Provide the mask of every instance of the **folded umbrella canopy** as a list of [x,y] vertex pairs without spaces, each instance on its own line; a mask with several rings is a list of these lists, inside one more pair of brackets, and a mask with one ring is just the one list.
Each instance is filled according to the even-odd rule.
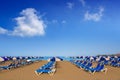
[[5,61],[4,58],[0,57],[0,62],[1,62]]

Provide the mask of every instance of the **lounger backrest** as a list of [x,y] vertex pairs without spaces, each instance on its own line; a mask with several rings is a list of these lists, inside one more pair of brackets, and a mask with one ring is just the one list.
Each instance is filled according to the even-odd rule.
[[95,70],[100,71],[104,69],[104,64],[100,64],[98,68]]
[[98,63],[98,66],[97,64],[96,68],[97,70],[100,66],[100,63]]
[[104,65],[103,64],[101,65],[97,68],[96,67],[96,71],[100,71],[104,69]]
[[83,64],[87,64],[86,60],[84,63],[83,61]]
[[54,66],[55,62],[56,61],[51,61],[46,64],[40,67],[40,69],[49,69],[49,68]]
[[9,67],[15,65],[12,63],[7,66]]
[[92,66],[92,65],[91,61],[90,64],[89,62],[87,66],[90,66],[88,67]]
[[102,64],[100,68],[100,70],[104,69],[104,64]]

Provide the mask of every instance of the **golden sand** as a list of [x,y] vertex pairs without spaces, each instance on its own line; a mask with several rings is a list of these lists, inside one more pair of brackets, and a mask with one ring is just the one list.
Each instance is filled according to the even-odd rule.
[[30,65],[24,66],[16,69],[6,70],[0,72],[0,80],[120,80],[120,68],[119,68],[108,66],[105,67],[109,69],[108,70],[106,74],[104,73],[106,72],[98,72],[93,75],[88,72],[84,71],[84,70],[77,67],[69,62],[65,61],[61,61],[57,62],[57,64],[56,69],[57,67],[56,73],[52,76],[51,76],[48,74],[42,74],[39,76],[36,75],[34,71],[44,64],[48,62],[46,61],[39,61],[41,62],[34,63]]

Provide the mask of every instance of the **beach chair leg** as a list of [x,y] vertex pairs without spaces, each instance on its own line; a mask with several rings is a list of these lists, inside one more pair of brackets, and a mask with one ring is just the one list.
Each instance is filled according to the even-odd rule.
[[89,71],[93,76],[95,73],[95,71],[93,72]]
[[49,74],[50,76],[55,75],[53,74],[57,71],[56,70],[55,68],[52,72],[49,72]]
[[52,76],[54,75],[54,72],[50,72],[49,75]]
[[94,75],[95,74],[95,70],[92,74]]
[[105,72],[106,75],[107,71],[107,68],[106,68],[100,72]]
[[91,71],[87,71],[90,72],[91,75],[93,73]]
[[35,73],[38,77],[40,75],[35,71]]
[[105,75],[107,72],[107,68],[105,68],[104,72],[105,70]]
[[78,67],[81,69],[82,69],[82,67]]
[[41,72],[42,73],[37,73],[40,75],[43,73]]
[[48,73],[51,77],[52,75],[51,74],[53,73],[49,72]]
[[7,70],[10,70],[10,68],[7,68]]

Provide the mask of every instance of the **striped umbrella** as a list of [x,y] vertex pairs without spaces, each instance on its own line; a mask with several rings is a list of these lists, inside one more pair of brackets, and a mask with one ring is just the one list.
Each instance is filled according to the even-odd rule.
[[5,60],[3,61],[7,61],[10,60],[6,57],[1,57]]
[[0,62],[4,61],[4,58],[0,57]]
[[11,58],[14,60],[17,60],[17,58],[15,57]]

